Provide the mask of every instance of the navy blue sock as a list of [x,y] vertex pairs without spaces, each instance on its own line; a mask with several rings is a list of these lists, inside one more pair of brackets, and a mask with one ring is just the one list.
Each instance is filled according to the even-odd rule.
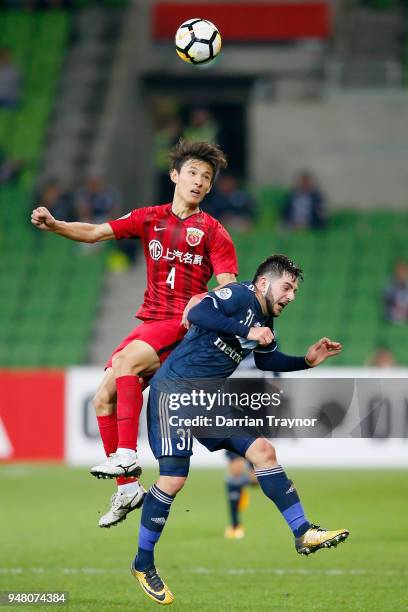
[[293,533],[296,538],[301,536],[310,528],[310,522],[306,519],[303,507],[293,483],[288,478],[281,465],[270,468],[260,468],[255,470],[259,483],[265,495],[273,501],[282,514]]
[[154,566],[154,548],[160,537],[166,523],[174,497],[162,492],[156,485],[152,485],[144,500],[142,511],[138,545],[138,551],[134,561],[135,570],[142,571]]
[[240,523],[239,518],[239,512],[238,508],[242,490],[245,485],[248,484],[248,478],[246,475],[238,476],[234,476],[228,475],[226,482],[227,496],[229,504],[231,524],[233,527],[237,527]]

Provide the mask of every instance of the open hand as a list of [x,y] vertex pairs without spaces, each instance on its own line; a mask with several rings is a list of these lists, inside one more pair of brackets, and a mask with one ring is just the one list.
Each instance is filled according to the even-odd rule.
[[342,345],[338,342],[331,341],[329,338],[324,337],[311,346],[310,346],[306,355],[306,363],[311,367],[315,367],[324,361],[328,358],[338,355],[342,350]]

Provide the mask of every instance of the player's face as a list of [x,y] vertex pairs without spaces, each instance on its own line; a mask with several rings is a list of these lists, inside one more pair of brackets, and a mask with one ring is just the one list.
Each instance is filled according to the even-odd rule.
[[268,282],[270,282],[265,298],[267,304],[268,312],[275,317],[278,317],[286,306],[295,299],[295,295],[298,288],[298,280],[285,272],[282,276],[277,278],[273,277],[270,281],[266,280],[266,288]]
[[213,171],[211,165],[203,161],[191,159],[186,161],[181,168],[179,173],[175,169],[170,174],[172,181],[176,184],[175,195],[180,198],[189,205],[194,205],[198,206],[210,190],[212,185]]

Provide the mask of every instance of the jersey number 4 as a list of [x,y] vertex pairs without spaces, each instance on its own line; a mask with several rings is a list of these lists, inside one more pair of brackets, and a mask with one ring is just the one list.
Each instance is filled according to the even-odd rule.
[[175,274],[176,270],[175,267],[172,267],[170,271],[166,280],[166,284],[170,285],[171,289],[174,289],[175,283]]

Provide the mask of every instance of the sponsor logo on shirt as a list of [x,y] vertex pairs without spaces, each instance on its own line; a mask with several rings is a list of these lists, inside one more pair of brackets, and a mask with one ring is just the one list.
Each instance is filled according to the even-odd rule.
[[227,288],[222,288],[220,289],[215,291],[215,293],[220,299],[225,300],[229,299],[231,297],[232,293],[231,289]]
[[243,359],[243,355],[230,346],[226,343],[219,337],[218,337],[214,343],[214,345],[218,348],[235,362],[235,363],[240,364],[240,363]]
[[161,243],[157,240],[154,239],[149,242],[149,251],[151,256],[153,260],[157,260],[156,261],[160,259],[163,253],[163,247]]
[[201,241],[202,237],[204,236],[204,232],[203,231],[196,228],[190,227],[186,229],[186,240],[189,245],[193,247],[198,245]]
[[203,262],[203,255],[195,254],[176,250],[167,248],[166,252],[164,255],[163,246],[159,240],[154,239],[149,242],[149,249],[150,255],[153,260],[157,261],[162,258],[168,261],[178,261],[181,263],[188,264],[197,265],[201,266]]

